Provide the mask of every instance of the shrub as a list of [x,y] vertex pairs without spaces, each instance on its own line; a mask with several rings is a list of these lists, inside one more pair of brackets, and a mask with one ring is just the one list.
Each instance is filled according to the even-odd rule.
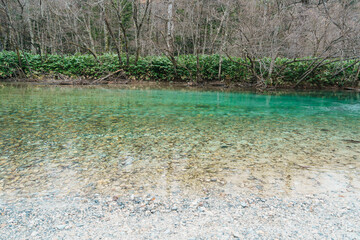
[[[97,60],[91,55],[49,55],[43,58],[39,55],[27,53],[21,53],[20,58],[20,64],[17,53],[4,51],[0,53],[0,79],[17,77],[21,72],[27,75],[38,76],[46,74],[62,74],[75,77],[83,76],[89,78],[98,78],[119,69],[119,64],[117,55],[108,53],[109,54],[100,55]],[[177,64],[176,70],[170,60],[165,56],[149,56],[141,58],[134,65],[134,57],[130,57],[130,64],[127,66],[122,66],[127,75],[140,80],[150,81],[195,81],[197,74],[197,58],[193,55],[181,55],[176,58]],[[342,61],[336,60],[327,60],[312,72],[302,83],[317,86],[341,86],[353,83],[360,80],[355,78],[360,63],[353,60]],[[294,85],[306,72],[312,65],[312,61],[305,60],[294,62],[285,58],[277,58],[274,67],[273,76],[277,76],[277,79],[273,79],[275,85]],[[239,58],[232,58],[222,57],[222,66],[221,79],[234,82],[247,82],[253,80],[253,73],[246,65],[250,65],[249,61]],[[203,55],[199,56],[199,75],[204,82],[218,81],[220,58],[218,54],[212,55]],[[265,58],[257,62],[255,69],[259,75],[262,74],[266,80],[269,74],[264,66],[269,66],[271,59]],[[123,62],[126,62],[126,57],[122,56]]]

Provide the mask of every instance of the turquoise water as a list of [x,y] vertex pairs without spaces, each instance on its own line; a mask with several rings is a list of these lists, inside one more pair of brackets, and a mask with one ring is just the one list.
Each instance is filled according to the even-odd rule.
[[0,189],[3,197],[29,196],[53,192],[57,194],[86,194],[101,193],[106,194],[139,193],[157,190],[165,194],[198,192],[208,188],[224,191],[255,192],[263,194],[304,194],[325,191],[355,191],[359,188],[360,144],[360,93],[330,92],[294,92],[257,94],[249,92],[226,92],[140,88],[66,87],[53,86],[5,85],[0,88]]

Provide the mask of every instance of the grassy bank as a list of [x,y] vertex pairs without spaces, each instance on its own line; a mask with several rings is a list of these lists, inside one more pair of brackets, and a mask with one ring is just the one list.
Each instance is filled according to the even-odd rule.
[[[73,77],[83,77],[91,79],[96,79],[122,68],[129,78],[146,81],[214,82],[219,81],[247,84],[251,85],[256,83],[260,80],[268,86],[312,86],[316,87],[343,86],[357,86],[360,80],[359,71],[359,60],[326,59],[294,59],[277,58],[272,64],[271,59],[264,58],[253,61],[236,58],[223,57],[220,61],[220,55],[206,55],[198,57],[191,55],[180,56],[176,58],[176,66],[165,56],[152,56],[140,58],[136,65],[132,58],[129,65],[119,66],[118,59],[115,54],[103,54],[96,59],[91,55],[50,55],[43,57],[27,53],[0,52],[0,79],[8,79],[21,77],[40,78],[46,75],[51,76],[63,75]],[[124,55],[124,62],[127,62]]]

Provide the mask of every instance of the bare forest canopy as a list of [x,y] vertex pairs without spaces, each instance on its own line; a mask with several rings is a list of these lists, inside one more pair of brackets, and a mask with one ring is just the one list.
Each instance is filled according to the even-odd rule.
[[308,56],[317,57],[330,55],[348,57],[360,55],[360,1],[356,0],[171,0],[29,0],[0,0],[0,40],[2,49],[13,50],[17,48],[39,54],[73,54],[78,52],[98,54],[113,51],[118,47],[121,52],[128,52],[133,55],[138,53],[143,56],[162,54],[173,50],[175,55],[184,54],[212,54],[216,53],[240,56],[247,53],[261,57],[278,57],[296,58]]
[[[354,0],[153,0],[0,0],[0,50],[37,54],[41,56],[53,55],[90,54],[99,62],[98,56],[108,53],[115,53],[118,57],[119,64],[123,66],[136,65],[140,57],[163,55],[167,57],[174,67],[176,76],[177,58],[182,55],[194,55],[199,69],[199,55],[220,55],[219,77],[221,73],[222,57],[227,58],[235,57],[247,59],[246,66],[259,81],[263,79],[258,70],[263,63],[267,70],[267,76],[271,76],[276,63],[276,58],[297,59],[308,58],[315,59],[310,66],[309,71],[331,59],[353,60],[351,67],[359,68],[360,50],[360,0]],[[268,64],[260,61],[265,58]]]

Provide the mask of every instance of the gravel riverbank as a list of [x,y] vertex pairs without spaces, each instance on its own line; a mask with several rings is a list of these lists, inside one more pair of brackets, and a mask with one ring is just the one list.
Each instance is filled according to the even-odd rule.
[[292,197],[286,196],[273,196],[263,197],[255,195],[234,195],[219,193],[209,193],[202,196],[183,197],[174,195],[165,197],[150,194],[144,195],[111,196],[107,197],[96,195],[89,197],[72,196],[60,197],[50,195],[0,202],[0,239],[356,239],[360,238],[360,224],[358,220],[360,213],[360,196],[352,192],[344,192]]

